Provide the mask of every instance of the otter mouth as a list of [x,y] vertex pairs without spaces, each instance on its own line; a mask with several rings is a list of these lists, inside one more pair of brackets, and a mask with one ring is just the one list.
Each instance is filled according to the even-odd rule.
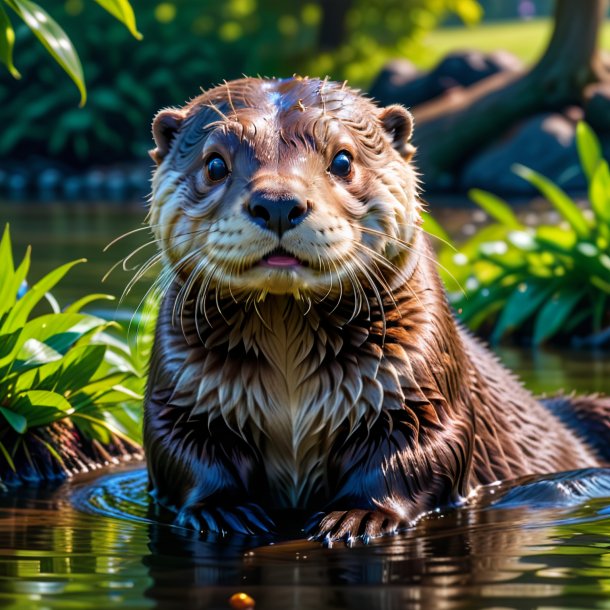
[[265,267],[278,268],[303,267],[308,266],[306,262],[299,259],[281,247],[270,252],[261,259],[260,264]]

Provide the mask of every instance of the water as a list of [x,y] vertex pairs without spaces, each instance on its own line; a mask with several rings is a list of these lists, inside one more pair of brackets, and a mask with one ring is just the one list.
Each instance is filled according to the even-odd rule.
[[[258,609],[270,610],[344,608],[362,609],[555,608],[610,608],[610,500],[600,496],[610,496],[610,472],[582,471],[556,479],[528,482],[505,495],[502,487],[488,489],[470,506],[426,518],[410,531],[350,549],[338,544],[329,549],[301,539],[263,546],[243,538],[207,540],[189,531],[149,522],[145,502],[145,474],[140,468],[49,491],[21,492],[0,498],[0,606],[20,608],[184,608],[227,609],[229,596],[243,590],[256,600]],[[92,514],[75,510],[75,502]]]
[[[349,549],[339,544],[330,550],[304,540],[284,540],[272,545],[246,539],[208,539],[182,529],[156,523],[149,513],[144,470],[137,463],[130,469],[108,473],[96,472],[56,488],[31,490],[23,488],[0,495],[0,607],[24,609],[136,608],[227,609],[229,596],[243,590],[255,599],[259,610],[346,608],[363,609],[554,608],[610,608],[610,475],[608,471],[585,471],[488,488],[466,507],[427,517],[410,531]],[[64,304],[90,291],[120,294],[130,274],[118,271],[103,288],[98,282],[113,262],[145,241],[143,236],[131,236],[111,254],[101,255],[101,248],[115,236],[140,225],[145,212],[141,206],[130,208],[60,206],[32,207],[13,204],[0,210],[10,222],[17,252],[33,243],[33,279],[60,263],[87,255],[92,262],[76,268],[54,294]],[[610,354],[502,349],[499,356],[536,392],[560,390],[599,391],[610,393]],[[145,283],[120,306],[124,312],[136,305],[147,287]]]
[[[104,248],[113,240],[123,234],[143,226],[146,210],[144,204],[136,202],[127,207],[89,202],[66,204],[29,204],[21,202],[4,203],[0,202],[0,225],[9,222],[15,261],[21,260],[27,246],[32,245],[32,269],[28,278],[31,283],[61,264],[74,260],[85,258],[88,262],[75,266],[53,292],[62,307],[88,293],[105,293],[120,298],[133,272],[125,272],[120,266],[101,282],[112,266],[140,246],[152,240],[147,230],[127,236],[104,252]],[[133,310],[139,303],[157,270],[153,269],[145,281],[137,284],[131,293],[125,296],[118,311]],[[152,243],[147,247],[132,261],[134,265],[142,262],[156,251]],[[92,308],[105,307],[108,315],[115,314],[117,307],[100,302]]]

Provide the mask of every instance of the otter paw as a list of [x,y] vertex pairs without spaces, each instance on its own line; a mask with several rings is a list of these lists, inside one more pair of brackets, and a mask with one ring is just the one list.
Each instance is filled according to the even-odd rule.
[[252,503],[228,507],[210,504],[203,502],[184,507],[179,511],[173,524],[202,532],[224,535],[235,533],[246,535],[263,535],[272,533],[275,525],[272,520],[260,506]]
[[358,509],[353,509],[345,511],[334,511],[323,516],[316,526],[312,528],[313,534],[310,539],[322,541],[329,545],[336,541],[344,540],[349,545],[353,544],[359,537],[365,544],[372,538],[387,534],[395,533],[401,524],[400,518],[387,512]]

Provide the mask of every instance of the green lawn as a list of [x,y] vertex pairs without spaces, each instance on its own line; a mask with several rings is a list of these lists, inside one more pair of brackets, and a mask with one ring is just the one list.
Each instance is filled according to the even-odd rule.
[[[485,24],[473,27],[451,27],[441,28],[430,33],[424,41],[430,52],[422,61],[417,62],[421,68],[429,68],[433,66],[445,55],[452,50],[479,49],[485,51],[504,49],[509,51],[528,63],[533,61],[540,56],[545,47],[551,32],[552,22],[547,19],[537,19],[528,22],[514,21]],[[610,50],[610,21],[606,21],[602,34],[602,47]]]

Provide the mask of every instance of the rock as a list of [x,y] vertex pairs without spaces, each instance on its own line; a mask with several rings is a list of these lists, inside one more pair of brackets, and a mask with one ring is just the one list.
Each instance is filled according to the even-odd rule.
[[66,178],[63,183],[63,193],[66,198],[70,200],[73,200],[81,197],[83,193],[83,179],[76,175],[74,175]]
[[38,175],[37,181],[37,185],[39,196],[45,199],[54,197],[63,177],[61,171],[51,167],[41,171]]
[[409,107],[416,106],[432,99],[455,87],[467,87],[483,79],[503,71],[516,71],[522,68],[520,60],[506,51],[499,51],[488,53],[472,50],[452,53],[443,58],[435,68],[428,73],[419,73],[411,63],[403,60],[396,60],[387,64],[382,70],[371,88],[370,94],[381,104],[400,103]]
[[128,183],[124,172],[116,170],[112,170],[107,173],[104,182],[106,195],[111,199],[116,201],[126,198]]
[[384,106],[393,103],[404,103],[403,98],[403,92],[410,98],[417,97],[413,92],[414,82],[421,82],[425,81],[426,76],[419,72],[415,65],[408,61],[401,59],[397,59],[389,62],[384,66],[373,83],[370,89],[370,94],[379,104]]
[[585,120],[595,131],[602,134],[606,134],[610,133],[610,83],[595,83],[588,86],[584,91],[585,105]]
[[105,177],[102,171],[96,169],[90,171],[84,178],[85,197],[91,199],[100,199],[105,180]]
[[586,180],[581,170],[575,142],[575,122],[558,113],[548,113],[532,117],[524,121],[508,133],[503,139],[492,144],[467,161],[461,174],[459,184],[461,189],[480,188],[502,195],[525,196],[529,197],[538,194],[537,190],[513,172],[511,168],[517,162],[541,173],[566,190],[571,191],[582,191],[586,189]]
[[150,177],[151,172],[149,167],[145,166],[135,166],[128,171],[128,175],[129,185],[132,191],[139,197],[146,197],[151,190]]
[[9,174],[6,184],[9,197],[20,198],[24,197],[28,188],[29,179],[27,174],[21,171],[17,170]]

